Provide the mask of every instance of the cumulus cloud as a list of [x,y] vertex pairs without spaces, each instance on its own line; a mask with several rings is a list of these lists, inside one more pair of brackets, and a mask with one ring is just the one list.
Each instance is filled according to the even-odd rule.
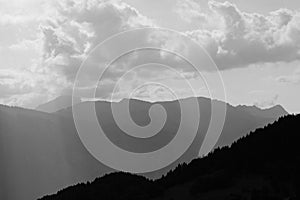
[[174,11],[181,16],[181,18],[190,23],[196,20],[199,24],[202,23],[207,23],[208,19],[208,17],[206,13],[205,14],[199,3],[193,0],[177,0]]
[[[96,85],[90,85],[94,80],[98,80],[97,71],[103,70],[108,62],[120,55],[123,48],[133,49],[140,46],[154,46],[167,49],[171,51],[180,52],[185,51],[184,54],[188,55],[188,44],[176,36],[165,31],[145,30],[141,31],[115,39],[106,46],[91,54],[91,50],[102,41],[115,34],[124,31],[144,27],[155,27],[155,25],[151,20],[140,14],[137,10],[122,2],[116,1],[88,1],[84,3],[68,1],[61,4],[56,5],[59,12],[56,17],[48,20],[46,24],[42,26],[44,41],[44,52],[43,57],[46,70],[50,73],[55,73],[66,79],[69,83],[73,83],[76,74],[83,61],[88,68],[87,74],[80,80],[80,93],[91,91]],[[123,57],[121,57],[106,70],[102,80],[111,84],[100,84],[101,89],[98,89],[98,97],[109,97],[109,91],[112,92],[112,84],[116,84],[118,80],[125,73],[133,67],[149,62],[158,62],[182,70],[187,64],[182,61],[172,54],[157,50],[144,50],[140,51],[135,51]],[[121,92],[119,91],[117,96],[127,97],[136,84],[147,80],[160,77],[166,69],[151,67],[144,67],[144,69],[139,71],[133,78],[134,80],[125,81]],[[100,91],[104,95],[99,95]]]
[[239,10],[234,4],[227,2],[222,3],[214,1],[209,1],[209,7],[213,14],[218,15],[220,20],[221,20],[223,25],[211,31],[201,29],[188,32],[187,34],[203,45],[217,64],[221,70],[240,67],[246,67],[252,64],[282,62],[290,62],[300,59],[300,13],[291,11],[286,9],[281,9],[271,13],[267,16],[255,13],[246,13]]
[[[117,1],[85,1],[81,2],[66,1],[57,5],[58,14],[56,18],[49,20],[46,25],[42,25],[42,29],[44,34],[44,60],[50,71],[54,71],[64,76],[67,80],[72,82],[82,61],[86,58],[91,49],[107,38],[122,31],[140,27],[151,26],[152,22],[141,14],[134,8],[124,3]],[[105,66],[105,55],[97,55],[92,62],[89,63],[91,69],[90,78],[92,78],[94,70],[98,70],[100,65]]]

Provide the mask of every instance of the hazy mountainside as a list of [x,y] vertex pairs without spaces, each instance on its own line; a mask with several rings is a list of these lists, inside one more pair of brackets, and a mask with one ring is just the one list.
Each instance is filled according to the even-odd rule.
[[[52,114],[30,110],[23,109],[4,106],[0,106],[0,159],[1,163],[0,168],[0,200],[6,200],[33,199],[48,194],[53,193],[61,188],[81,182],[93,179],[113,170],[100,163],[91,156],[82,144],[77,134],[73,120],[71,107]],[[114,122],[110,108],[111,104],[108,102],[96,102],[96,106],[97,114],[100,119],[100,123],[110,139],[114,143],[125,149],[136,152],[144,152],[160,148],[169,142],[173,138],[176,133],[180,119],[180,109],[178,101],[170,102],[159,102],[166,110],[168,117],[164,127],[158,134],[151,138],[143,139],[143,140],[131,137],[123,133]],[[251,113],[251,107],[234,107],[227,105],[227,114],[224,129],[217,145],[222,146],[230,144],[236,139],[257,128],[263,126],[276,120],[278,116],[287,115],[284,110],[278,109],[280,114],[270,108],[264,117],[264,110],[259,109]],[[184,162],[188,162],[197,157],[210,120],[211,100],[204,98],[198,98],[200,106],[201,114],[200,125],[198,133],[191,147],[173,164],[155,172],[152,172],[144,175],[151,178],[157,178],[175,167],[180,163]],[[133,120],[140,125],[144,125],[148,124],[150,119],[148,113],[151,103],[137,100],[130,100],[130,109]],[[86,105],[93,102],[84,102],[77,105],[84,109]],[[123,106],[127,100],[123,100],[116,106]],[[270,109],[273,112],[275,117],[269,117]],[[188,104],[188,99],[182,101]]]
[[[115,144],[129,151],[138,152],[146,152],[156,150],[162,147],[172,140],[178,129],[181,118],[180,107],[180,103],[177,101],[163,102],[157,102],[164,107],[168,116],[167,120],[162,130],[153,137],[144,139],[135,138],[123,133],[115,122],[112,115],[111,108],[111,103],[107,102],[99,101],[95,105],[97,115],[102,128],[107,134],[106,136]],[[249,132],[263,126],[276,120],[279,116],[283,116],[289,114],[280,106],[276,106],[272,108],[264,110],[258,108],[254,106],[242,106],[234,107],[226,103],[227,109],[227,113],[225,122],[222,133],[216,145],[217,146],[222,146],[229,145],[234,141]],[[211,100],[206,98],[198,98],[198,101],[200,109],[200,119],[198,132],[192,144],[188,149],[177,161],[166,167],[160,170],[146,174],[147,177],[153,178],[157,178],[166,173],[175,167],[180,163],[184,162],[188,162],[197,157],[202,143],[209,125],[211,117]],[[150,122],[150,118],[148,114],[150,108],[153,104],[145,101],[125,99],[118,103],[115,103],[117,107],[126,106],[128,100],[131,117],[137,124],[146,126]],[[58,112],[59,115],[69,118],[72,116],[72,108],[68,108]],[[190,99],[188,98],[180,102],[189,108],[191,110],[194,108],[190,106]],[[85,110],[89,104],[94,102],[84,102],[78,105],[80,109]],[[180,123],[189,124],[192,119],[186,118]],[[186,131],[188,135],[190,131],[188,125]],[[224,102],[216,101],[217,104],[224,104]],[[274,113],[274,117],[270,116]]]
[[59,187],[63,187],[83,180],[89,180],[100,174],[99,171],[105,171],[107,168],[94,159],[85,149],[80,142],[73,124],[70,120],[50,114],[18,108],[12,108],[1,106],[0,109],[0,162],[0,200],[17,200],[21,199],[28,200],[36,198],[50,191],[56,191]]
[[295,200],[300,198],[300,158],[298,142],[300,138],[299,131],[300,115],[296,116],[287,116],[282,118],[273,124],[257,130],[244,138],[240,139],[229,147],[218,148],[206,157],[193,160],[191,163],[180,165],[177,168],[158,180],[152,181],[140,176],[119,172],[114,173],[98,178],[90,183],[76,185],[63,190],[54,195],[41,198],[44,200],[64,200],[70,199],[75,200],[84,199],[91,200],[98,199],[115,200],[124,199],[137,200],[141,199],[145,200],[149,199],[158,200],[162,199],[175,200],[190,199],[217,200],[221,199],[236,200],[244,199],[257,200],[278,200],[286,199]]
[[237,109],[241,109],[246,111],[255,116],[257,116],[267,118],[272,118],[276,117],[278,118],[284,115],[288,114],[284,109],[282,106],[278,105],[275,106],[267,109],[263,109],[263,110],[255,106],[237,106]]
[[[53,113],[65,108],[72,106],[72,96],[67,96],[68,95],[64,96],[60,96],[44,104],[42,104],[37,107],[36,108],[37,111],[40,111],[49,113]],[[81,99],[79,98],[75,98],[74,104],[77,104],[81,102]]]

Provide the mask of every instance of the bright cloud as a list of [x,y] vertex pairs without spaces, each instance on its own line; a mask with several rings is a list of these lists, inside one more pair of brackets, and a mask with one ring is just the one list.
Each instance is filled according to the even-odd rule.
[[276,105],[279,97],[279,95],[276,95],[274,96],[270,99],[259,101],[257,101],[253,104],[256,106],[260,108],[268,108]]
[[207,23],[208,19],[208,16],[201,7],[199,3],[197,1],[193,0],[177,0],[176,5],[174,11],[178,14],[186,21],[190,23],[193,21],[197,21],[199,24],[202,23]]
[[187,33],[197,41],[205,46],[209,53],[215,61],[220,69],[226,69],[240,67],[246,67],[252,64],[266,63],[283,62],[290,62],[300,59],[300,31],[300,13],[284,9],[273,12],[268,16],[252,13],[241,12],[235,5],[228,2],[221,3],[214,1],[209,2],[209,6],[212,12],[219,16],[223,23],[222,27],[212,31],[202,30],[195,30]]

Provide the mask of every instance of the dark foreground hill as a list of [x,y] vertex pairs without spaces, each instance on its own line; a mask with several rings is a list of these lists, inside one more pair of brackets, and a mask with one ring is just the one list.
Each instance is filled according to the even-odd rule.
[[119,172],[110,174],[97,179],[91,183],[81,184],[76,185],[63,190],[54,195],[42,198],[42,200],[76,200],[121,199],[139,200],[154,199],[166,199],[171,200],[180,199],[230,199],[271,200],[282,199],[299,199],[300,163],[299,143],[300,135],[300,115],[295,116],[287,116],[272,124],[258,130],[232,144],[231,147],[225,147],[217,149],[206,157],[194,160],[190,163],[181,165],[160,179],[152,181],[140,176]]

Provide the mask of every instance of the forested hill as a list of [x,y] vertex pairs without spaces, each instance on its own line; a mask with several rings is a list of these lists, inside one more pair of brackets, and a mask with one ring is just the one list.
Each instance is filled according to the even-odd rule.
[[253,199],[257,200],[280,199],[299,199],[300,161],[299,145],[300,133],[300,115],[291,115],[281,118],[273,124],[259,129],[235,142],[229,147],[224,147],[221,149],[217,149],[206,157],[194,160],[188,164],[179,165],[176,169],[170,172],[165,176],[155,181],[149,180],[141,176],[120,172],[109,174],[97,179],[91,183],[79,184],[63,190],[54,195],[41,198],[44,200],[73,200],[124,199],[136,200],[159,199],[166,199],[171,200],[180,199],[208,199],[212,200],[217,199]]

